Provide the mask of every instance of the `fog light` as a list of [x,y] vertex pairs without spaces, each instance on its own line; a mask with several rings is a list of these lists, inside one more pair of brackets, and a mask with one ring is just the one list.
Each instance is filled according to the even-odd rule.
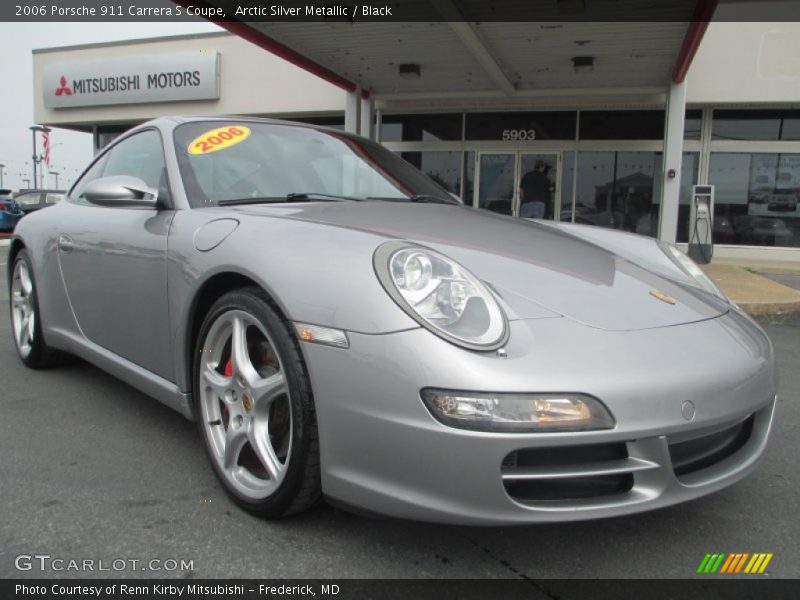
[[527,394],[463,392],[426,388],[421,391],[422,399],[435,418],[445,424],[454,427],[479,431],[508,432],[540,432],[593,430],[614,428],[614,418],[600,401],[590,396],[582,394]]

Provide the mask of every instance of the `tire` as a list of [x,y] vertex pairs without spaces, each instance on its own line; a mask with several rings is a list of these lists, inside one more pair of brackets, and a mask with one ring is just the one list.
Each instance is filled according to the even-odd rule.
[[68,355],[48,346],[44,340],[38,303],[37,288],[30,259],[25,249],[18,252],[14,260],[11,278],[9,282],[9,297],[12,335],[17,352],[22,362],[30,368],[39,369],[61,365],[68,361]]
[[246,510],[264,517],[283,517],[303,511],[316,503],[321,496],[318,432],[311,388],[300,350],[289,326],[273,307],[264,291],[257,287],[247,287],[227,293],[213,305],[204,319],[196,341],[193,374],[193,393],[196,421],[214,472],[231,498]]

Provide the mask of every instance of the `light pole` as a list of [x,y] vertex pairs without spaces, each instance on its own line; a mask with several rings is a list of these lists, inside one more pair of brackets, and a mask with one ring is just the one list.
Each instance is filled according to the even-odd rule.
[[0,188],[3,188],[3,179],[5,164],[0,164]]
[[37,173],[37,164],[40,162],[41,158],[37,156],[37,151],[36,136],[37,132],[49,132],[52,130],[45,126],[34,125],[29,127],[32,132],[33,156],[32,154],[33,164],[32,162],[33,170],[33,178],[34,188],[38,186]]
[[55,189],[58,189],[59,187],[58,182],[59,172],[55,171],[49,171],[49,174],[54,176],[55,178]]

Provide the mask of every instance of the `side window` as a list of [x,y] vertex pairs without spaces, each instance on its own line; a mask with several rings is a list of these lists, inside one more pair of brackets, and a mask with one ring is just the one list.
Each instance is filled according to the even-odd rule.
[[145,131],[127,139],[121,142],[110,151],[103,175],[105,177],[120,175],[128,175],[140,178],[150,187],[158,190],[159,200],[169,200],[169,187],[167,183],[166,168],[162,144],[160,135],[155,131]]

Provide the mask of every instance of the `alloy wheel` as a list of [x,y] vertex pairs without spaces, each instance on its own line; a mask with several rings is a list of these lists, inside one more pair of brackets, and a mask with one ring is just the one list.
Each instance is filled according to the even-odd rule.
[[270,335],[256,317],[242,310],[228,310],[214,321],[200,349],[199,385],[202,426],[210,447],[212,456],[224,477],[239,494],[250,500],[261,500],[273,494],[279,487],[287,472],[292,442],[292,414],[290,393],[285,371]]
[[24,358],[30,354],[33,346],[35,326],[35,310],[32,280],[26,262],[20,259],[15,265],[12,277],[11,288],[11,300],[12,328],[16,345],[20,354]]

